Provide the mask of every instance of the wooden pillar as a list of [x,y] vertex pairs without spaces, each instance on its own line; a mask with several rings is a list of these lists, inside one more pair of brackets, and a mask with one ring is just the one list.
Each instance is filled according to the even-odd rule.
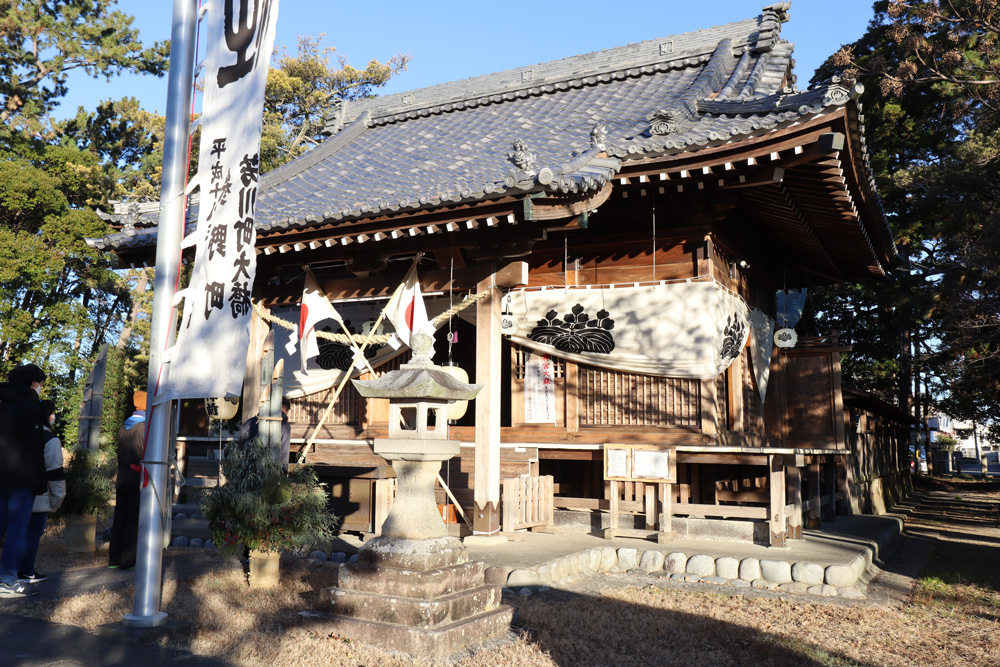
[[843,498],[837,503],[837,512],[842,515],[849,516],[856,513],[857,500],[854,496],[853,473],[851,467],[851,455],[835,456],[837,475],[837,486],[838,492],[842,494]]
[[[257,416],[261,387],[261,365],[262,347],[269,328],[268,323],[259,316],[257,310],[251,311],[249,344],[248,345],[243,385],[243,401],[241,413],[242,422]],[[261,308],[266,312],[267,308]]]
[[657,522],[658,509],[657,492],[657,485],[653,484],[646,484],[644,491],[645,525],[646,530],[654,530]]
[[827,501],[824,505],[823,518],[829,521],[835,521],[837,512],[837,490],[838,492],[836,462],[834,456],[823,456],[823,463],[825,483],[828,495]]
[[[744,389],[743,383],[744,377],[744,352],[735,358],[727,371],[728,375],[728,397],[727,401],[729,414],[729,430],[738,433],[743,433]],[[752,338],[748,337],[748,347]]]
[[491,274],[478,284],[478,291],[490,290],[490,295],[477,303],[477,323],[476,382],[484,385],[476,398],[474,491],[473,534],[492,535],[500,532],[500,438],[501,416],[501,336],[500,327],[501,305],[501,293],[494,285],[494,278]]
[[619,524],[619,497],[621,492],[619,482],[615,480],[611,480],[608,487],[609,497],[609,528],[605,529],[604,534],[604,539],[613,539],[616,535]]
[[789,518],[789,539],[802,539],[802,479],[801,468],[794,466],[787,467],[788,498],[789,504],[792,505],[792,512]]
[[819,458],[814,456],[807,467],[808,495],[808,500],[811,504],[807,514],[807,518],[806,527],[813,529],[820,527],[821,507],[821,474]]
[[565,363],[564,421],[567,432],[578,432],[580,420],[579,415],[579,367],[577,363],[567,360]]
[[715,377],[714,379],[701,381],[701,421],[701,429],[704,434],[709,437],[710,442],[714,442],[715,437],[718,433],[717,414],[717,405],[718,395]]
[[786,500],[785,477],[784,469],[780,455],[768,455],[769,475],[770,503],[769,523],[770,527],[770,546],[786,546],[786,515],[785,508]]
[[672,516],[673,486],[670,482],[660,485],[662,492],[662,524],[660,528],[661,532],[669,534],[673,532],[672,525]]

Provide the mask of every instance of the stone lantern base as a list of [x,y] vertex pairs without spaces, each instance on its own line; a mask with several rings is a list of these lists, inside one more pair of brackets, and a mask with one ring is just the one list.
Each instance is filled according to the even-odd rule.
[[337,586],[323,591],[329,594],[334,608],[334,614],[305,613],[304,621],[323,624],[324,630],[343,638],[428,657],[443,657],[507,631],[512,618],[514,608],[500,604],[500,586],[485,585],[483,562],[469,562],[467,549],[454,537],[418,540],[380,537],[369,541],[359,552],[359,562],[341,566]]

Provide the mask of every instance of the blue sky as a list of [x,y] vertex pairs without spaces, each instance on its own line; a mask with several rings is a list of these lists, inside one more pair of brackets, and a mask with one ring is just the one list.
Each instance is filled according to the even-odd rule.
[[[769,0],[667,0],[656,3],[579,1],[568,2],[445,0],[386,0],[368,3],[347,3],[311,0],[280,0],[276,43],[294,53],[297,36],[326,34],[324,45],[333,46],[355,66],[361,68],[371,59],[385,60],[400,52],[412,56],[408,70],[392,80],[383,93],[398,92],[666,36],[687,32],[757,16]],[[818,65],[843,44],[853,42],[863,34],[872,15],[872,0],[793,0],[790,21],[782,27],[782,36],[795,44],[797,84],[804,88]],[[91,110],[100,100],[136,96],[145,108],[162,112],[166,106],[166,80],[153,77],[118,77],[108,82],[75,75],[70,82],[70,93],[56,115],[72,116],[79,104]],[[119,0],[119,9],[134,16],[143,41],[169,39],[173,0]]]

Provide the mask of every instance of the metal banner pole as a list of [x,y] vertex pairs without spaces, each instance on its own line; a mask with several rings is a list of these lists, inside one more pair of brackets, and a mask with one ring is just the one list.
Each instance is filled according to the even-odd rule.
[[157,399],[167,389],[169,369],[164,352],[173,345],[176,334],[176,321],[173,302],[178,283],[185,218],[185,184],[197,21],[197,0],[174,0],[164,150],[163,175],[157,236],[156,262],[147,393],[150,398],[147,424],[143,482],[141,496],[133,613],[124,617],[124,625],[132,627],[154,627],[167,623],[167,614],[159,610],[161,599],[161,584],[163,513],[171,501],[168,483],[168,452],[170,425],[170,403]]

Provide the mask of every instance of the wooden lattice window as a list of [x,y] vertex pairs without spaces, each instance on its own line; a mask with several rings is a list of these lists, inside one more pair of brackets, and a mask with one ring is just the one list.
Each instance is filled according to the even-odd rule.
[[625,373],[581,365],[579,376],[580,398],[580,426],[663,426],[693,428],[701,428],[700,411],[700,382],[696,380],[662,377]]

